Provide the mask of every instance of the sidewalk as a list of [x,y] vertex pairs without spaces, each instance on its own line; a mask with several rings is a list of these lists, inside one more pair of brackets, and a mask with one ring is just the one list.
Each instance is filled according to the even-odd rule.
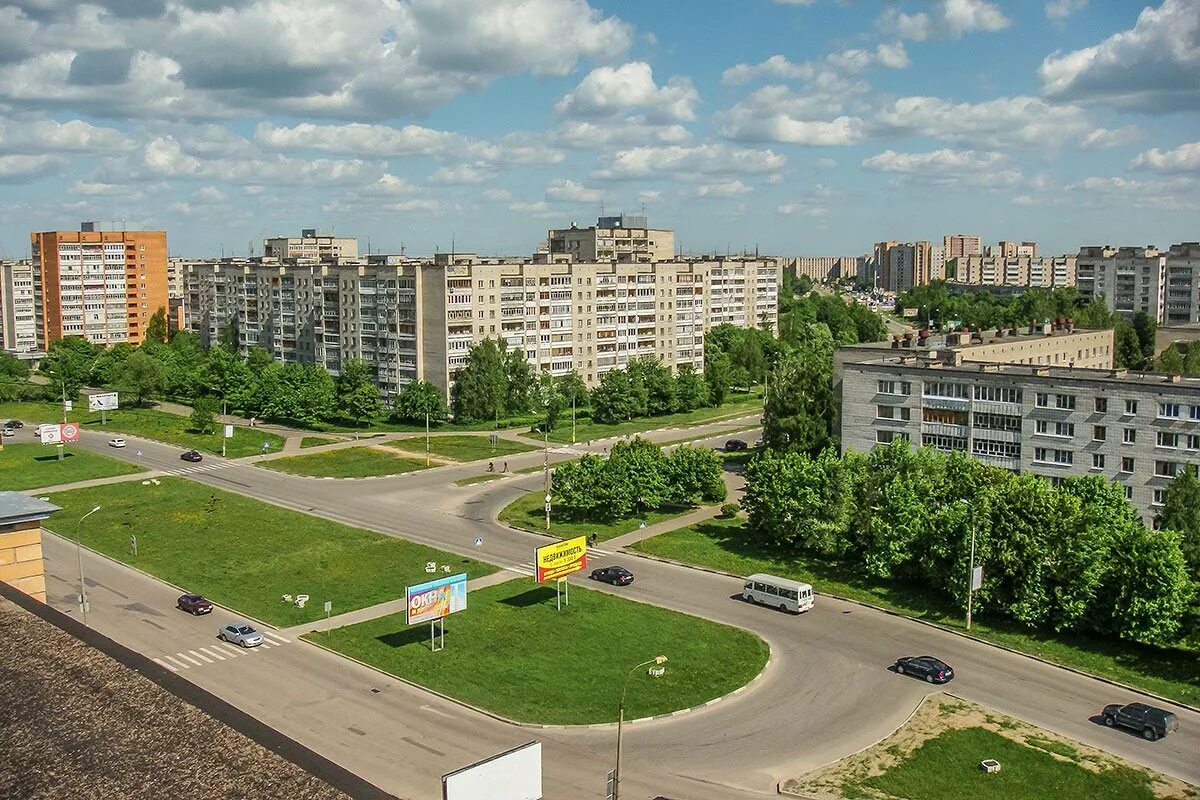
[[622,549],[645,539],[715,518],[720,514],[721,504],[740,501],[745,485],[744,477],[737,473],[724,472],[723,477],[727,487],[727,499],[719,505],[701,507],[680,517],[676,517],[605,541],[600,545],[606,549]]
[[34,496],[51,493],[135,481],[140,481],[164,476],[164,472],[153,470],[148,470],[140,472],[80,481],[52,486],[22,490],[23,495]]

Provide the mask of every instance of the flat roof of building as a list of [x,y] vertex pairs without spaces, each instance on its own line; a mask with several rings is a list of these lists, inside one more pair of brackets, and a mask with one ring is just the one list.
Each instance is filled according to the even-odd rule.
[[59,511],[60,507],[36,497],[32,497],[13,491],[0,491],[0,524],[12,524],[29,521],[46,519],[54,512]]
[[914,351],[900,351],[895,355],[883,358],[855,361],[846,365],[846,369],[869,367],[895,367],[974,377],[983,374],[1028,378],[1033,377],[1048,378],[1056,380],[1077,380],[1109,382],[1127,385],[1138,384],[1146,387],[1200,389],[1200,375],[1176,375],[1160,372],[1142,372],[1125,369],[1104,369],[1035,365],[976,362],[956,364],[939,357],[933,357]]

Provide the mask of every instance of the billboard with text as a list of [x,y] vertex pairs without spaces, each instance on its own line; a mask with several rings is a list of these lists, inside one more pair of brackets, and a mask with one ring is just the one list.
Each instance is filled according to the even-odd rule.
[[542,796],[542,762],[541,743],[534,741],[442,776],[443,800],[540,800]]
[[88,395],[88,403],[89,411],[114,410],[118,409],[118,393],[113,392],[107,393],[100,393]]
[[572,539],[558,542],[537,548],[535,553],[536,577],[538,583],[564,578],[587,567],[587,539],[585,535]]
[[406,616],[407,624],[413,624],[433,621],[465,609],[467,600],[467,575],[464,573],[443,578],[406,588]]

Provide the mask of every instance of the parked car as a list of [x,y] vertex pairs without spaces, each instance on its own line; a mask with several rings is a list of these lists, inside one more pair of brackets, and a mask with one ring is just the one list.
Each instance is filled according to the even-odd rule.
[[25,425],[19,420],[8,420],[4,425],[5,428],[22,429]]
[[197,450],[191,450],[181,454],[180,458],[185,461],[197,463],[202,461],[202,456]]
[[125,439],[117,437],[118,438],[113,438],[108,441],[108,446],[115,448],[125,448],[127,444]]
[[733,452],[744,451],[748,449],[748,445],[744,440],[736,439],[730,439],[725,444],[724,448],[726,452]]
[[949,682],[954,676],[954,671],[948,664],[933,656],[925,655],[914,657],[905,657],[898,659],[895,663],[895,669],[898,674],[905,674],[923,678],[928,682],[942,684]]
[[243,622],[223,626],[219,629],[218,638],[230,643],[239,645],[243,647],[254,647],[263,644],[263,637],[255,628]]
[[1133,703],[1125,705],[1113,704],[1105,706],[1102,712],[1105,725],[1109,727],[1122,727],[1138,731],[1147,741],[1154,741],[1178,730],[1178,718],[1174,713],[1141,703]]
[[590,576],[594,580],[610,583],[616,586],[624,586],[633,582],[634,578],[633,574],[625,568],[620,566],[610,566],[593,570]]
[[10,427],[4,427],[0,433],[1,434],[6,437],[10,437],[15,436],[15,429]]
[[760,449],[764,444],[764,437],[760,436],[756,438],[755,447]]
[[213,609],[212,603],[202,596],[197,594],[184,594],[177,599],[177,607],[182,610],[197,616],[203,614],[211,613]]

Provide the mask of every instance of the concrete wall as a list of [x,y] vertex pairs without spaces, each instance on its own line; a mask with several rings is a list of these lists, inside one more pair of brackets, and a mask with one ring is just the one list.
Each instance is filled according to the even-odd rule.
[[29,595],[42,602],[46,600],[46,591],[40,521],[18,523],[14,525],[0,525],[0,580]]

